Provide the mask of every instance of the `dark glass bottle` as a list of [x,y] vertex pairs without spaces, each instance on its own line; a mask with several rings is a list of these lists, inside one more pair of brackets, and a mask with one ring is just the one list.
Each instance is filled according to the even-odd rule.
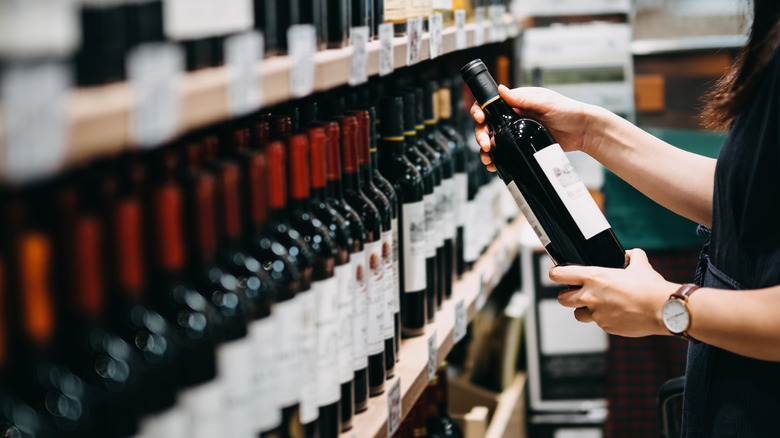
[[125,76],[125,57],[128,46],[127,42],[125,8],[119,3],[110,4],[90,3],[82,5],[80,16],[82,42],[75,58],[76,64],[76,78],[78,85],[83,86],[99,85],[124,80]]
[[434,388],[434,398],[433,403],[436,408],[436,418],[434,422],[430,423],[429,428],[435,430],[441,437],[462,438],[463,433],[461,428],[449,414],[449,406],[448,402],[449,398],[449,391],[447,371],[447,364],[445,361],[437,368],[436,377],[437,382]]
[[462,67],[461,74],[484,111],[496,145],[491,154],[497,170],[550,256],[556,264],[568,263],[623,268],[626,263],[625,253],[604,216],[577,175],[560,147],[542,125],[533,120],[519,116],[499,97],[497,85],[482,61],[477,59]]
[[[311,182],[310,201],[313,214],[322,221],[328,230],[337,250],[334,271],[338,285],[337,309],[332,313],[337,319],[336,335],[337,339],[337,374],[341,389],[340,406],[342,431],[350,429],[354,412],[353,332],[354,325],[352,313],[353,299],[353,284],[350,260],[350,253],[354,245],[349,222],[326,199],[326,161],[325,148],[327,139],[326,130],[322,125],[308,128],[308,136],[310,144],[310,154]],[[331,348],[328,343],[319,347]]]
[[366,350],[368,357],[368,378],[371,396],[384,392],[385,370],[385,351],[382,332],[384,322],[385,300],[381,284],[383,266],[381,262],[381,217],[379,211],[361,190],[361,179],[358,166],[357,145],[357,121],[355,117],[347,116],[339,118],[341,133],[341,151],[342,179],[344,186],[344,198],[360,215],[365,227],[364,241],[365,263],[363,272],[358,272],[358,280],[366,283],[367,291],[366,308]]
[[301,234],[316,256],[313,274],[313,294],[310,302],[304,305],[305,310],[309,310],[308,318],[313,321],[309,326],[309,333],[304,335],[304,339],[307,357],[303,361],[308,367],[304,374],[312,383],[308,389],[304,388],[304,392],[311,391],[313,395],[314,409],[319,409],[318,415],[319,431],[321,437],[337,437],[340,429],[340,414],[339,410],[340,388],[338,376],[338,348],[334,343],[337,338],[337,319],[339,291],[338,279],[335,275],[335,261],[337,254],[337,248],[324,224],[312,212],[310,198],[310,149],[307,135],[297,133],[288,140],[288,170],[289,206],[292,224]]
[[328,48],[340,48],[349,45],[349,31],[351,23],[351,15],[350,0],[332,0],[327,2],[327,12]]
[[425,222],[426,288],[426,301],[425,306],[427,322],[432,321],[435,314],[438,272],[437,245],[437,237],[435,220],[437,201],[435,189],[435,174],[434,169],[427,157],[418,147],[416,121],[416,99],[414,91],[409,91],[403,94],[404,135],[407,159],[417,168],[423,178],[424,192]]
[[277,0],[254,0],[255,28],[263,33],[265,44],[265,49],[264,53],[266,57],[274,56],[279,53],[279,35],[277,17]]
[[398,217],[399,224],[397,242],[399,258],[399,282],[401,286],[400,303],[401,325],[404,336],[417,336],[424,333],[426,321],[426,272],[424,186],[421,174],[407,158],[402,116],[404,105],[403,98],[399,96],[383,98],[380,105],[380,117],[382,121],[380,128],[379,153],[380,157],[379,164],[381,171],[391,182],[399,200]]
[[361,189],[378,210],[382,221],[381,246],[381,264],[382,278],[380,282],[383,296],[385,301],[384,307],[382,336],[384,340],[387,379],[393,376],[396,359],[395,321],[396,317],[394,310],[395,304],[396,286],[393,274],[392,257],[392,232],[393,206],[385,195],[376,186],[373,181],[373,171],[370,160],[370,153],[371,119],[367,109],[353,112],[358,122],[357,137],[357,150],[359,171],[361,180]]
[[341,140],[339,123],[334,121],[324,125],[327,137],[326,145],[327,187],[326,199],[348,222],[352,238],[352,246],[350,250],[350,261],[352,300],[352,341],[354,384],[354,409],[356,414],[367,409],[369,395],[368,374],[368,360],[366,350],[366,323],[365,312],[367,308],[367,287],[364,274],[366,258],[365,251],[365,226],[359,213],[344,199],[341,166]]

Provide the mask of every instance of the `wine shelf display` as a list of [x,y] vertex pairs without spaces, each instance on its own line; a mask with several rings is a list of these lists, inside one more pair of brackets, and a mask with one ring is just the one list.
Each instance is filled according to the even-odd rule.
[[[525,218],[521,215],[504,227],[475,264],[472,270],[468,272],[454,285],[452,298],[444,302],[437,313],[435,322],[426,326],[425,335],[402,340],[400,351],[400,362],[396,364],[394,377],[385,384],[385,393],[369,399],[368,410],[354,417],[352,429],[341,434],[341,438],[388,437],[388,394],[400,378],[400,398],[401,420],[406,416],[427,385],[428,380],[429,353],[434,350],[429,347],[430,338],[435,335],[436,347],[436,364],[443,362],[455,343],[455,337],[475,316],[500,279],[508,270],[512,260],[517,256],[519,234]],[[465,310],[465,320],[460,319],[457,313],[461,304]]]
[[[134,96],[131,84],[127,81],[98,86],[75,88],[64,97],[66,134],[61,144],[51,145],[53,155],[62,157],[52,172],[67,168],[90,159],[107,156],[138,147],[133,139],[132,118]],[[173,120],[174,137],[239,116],[231,111],[228,95],[233,74],[227,66],[202,69],[180,75],[175,82],[174,92],[178,95],[178,110]],[[442,30],[439,55],[488,43],[505,41],[518,35],[525,20],[506,13],[500,21],[501,32],[495,32],[495,21],[466,23],[460,27],[452,26]],[[291,85],[291,72],[294,62],[292,56],[273,56],[255,63],[253,75],[261,107],[268,107],[297,97]],[[313,86],[310,92],[323,91],[350,83],[354,47],[319,51],[303,62],[308,64],[305,68],[313,70]],[[392,37],[392,70],[408,66],[407,53],[409,36]],[[381,40],[372,40],[365,47],[366,76],[379,75]],[[419,62],[430,59],[431,34],[424,31],[419,41]],[[0,107],[0,150],[3,146],[3,115]],[[0,179],[7,179],[7,170],[4,164],[0,169]]]

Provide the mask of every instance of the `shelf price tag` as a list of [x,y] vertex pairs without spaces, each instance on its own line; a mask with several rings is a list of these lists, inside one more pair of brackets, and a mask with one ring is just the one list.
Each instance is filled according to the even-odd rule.
[[134,104],[130,114],[131,122],[130,128],[132,140],[139,145],[146,148],[157,146],[173,137],[176,132],[180,115],[181,97],[178,85],[178,81],[183,71],[184,63],[184,54],[179,46],[169,43],[152,43],[139,46],[132,50],[127,57],[127,73],[133,94]]
[[465,337],[466,333],[467,323],[467,314],[466,307],[464,302],[465,301],[461,299],[456,303],[455,308],[455,318],[453,331],[454,343],[458,342]]
[[437,337],[437,333],[434,329],[434,331],[428,340],[428,363],[427,367],[428,375],[428,381],[432,380],[435,376],[438,365],[438,350]]
[[354,27],[350,29],[350,44],[353,50],[351,60],[349,84],[354,86],[367,82],[367,58],[368,56],[367,47],[369,35],[369,30],[367,26],[361,26],[359,27]]
[[431,60],[437,57],[441,54],[442,38],[442,13],[437,13],[429,16],[429,32],[430,36],[429,45],[429,54]]
[[291,60],[290,75],[291,93],[293,97],[302,97],[311,93],[314,91],[315,65],[313,58],[317,50],[316,43],[316,30],[314,26],[310,24],[302,24],[290,26],[287,32],[288,44],[288,52]]
[[393,45],[394,31],[392,23],[384,23],[378,26],[378,31],[380,43],[379,60],[379,75],[384,76],[393,72],[394,68],[394,50]]
[[454,11],[455,28],[456,26],[455,37],[455,50],[461,50],[467,48],[467,38],[465,26],[466,24],[466,11],[463,9],[458,9]]
[[393,436],[397,431],[401,423],[402,416],[401,401],[400,376],[399,378],[397,378],[388,391],[388,417],[387,422],[388,432],[388,436]]
[[228,107],[233,116],[241,116],[249,113],[259,108],[262,102],[261,97],[262,88],[261,81],[262,75],[258,74],[256,68],[263,58],[264,48],[263,35],[255,31],[251,31],[235,35],[226,39],[224,45],[225,60],[230,78],[228,89]]
[[3,138],[0,138],[0,161],[4,177],[10,181],[19,182],[44,176],[56,170],[60,165],[66,153],[68,126],[65,110],[65,99],[71,85],[68,69],[61,63],[48,62],[36,65],[16,66],[7,68],[0,79],[0,99],[3,111]]
[[485,30],[485,7],[476,7],[475,10],[475,22],[476,26],[475,31],[474,46],[480,46],[484,44]]
[[481,273],[479,280],[479,289],[478,294],[475,300],[475,307],[477,312],[481,311],[485,304],[487,299],[486,294],[486,283],[484,280],[484,273]]
[[422,17],[408,18],[407,25],[407,65],[413,65],[420,61],[421,54],[421,47],[423,28],[423,22]]

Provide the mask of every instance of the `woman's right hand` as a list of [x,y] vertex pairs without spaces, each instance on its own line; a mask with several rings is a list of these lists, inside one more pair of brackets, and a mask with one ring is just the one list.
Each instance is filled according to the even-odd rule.
[[[596,106],[586,104],[566,97],[549,89],[536,87],[524,87],[512,89],[499,85],[499,92],[504,101],[513,108],[519,115],[531,118],[542,124],[565,151],[573,151],[578,150],[592,155],[602,142],[603,122],[608,111]],[[476,122],[475,133],[476,139],[481,148],[481,159],[490,171],[496,171],[489,154],[492,144],[488,128],[485,122],[485,114],[475,101],[471,109],[471,114]]]

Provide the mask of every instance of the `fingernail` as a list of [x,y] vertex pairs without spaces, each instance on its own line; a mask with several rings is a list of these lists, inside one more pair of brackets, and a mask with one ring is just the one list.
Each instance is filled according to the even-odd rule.
[[506,93],[506,92],[510,91],[509,88],[502,84],[499,84],[498,88],[500,93],[502,91]]

